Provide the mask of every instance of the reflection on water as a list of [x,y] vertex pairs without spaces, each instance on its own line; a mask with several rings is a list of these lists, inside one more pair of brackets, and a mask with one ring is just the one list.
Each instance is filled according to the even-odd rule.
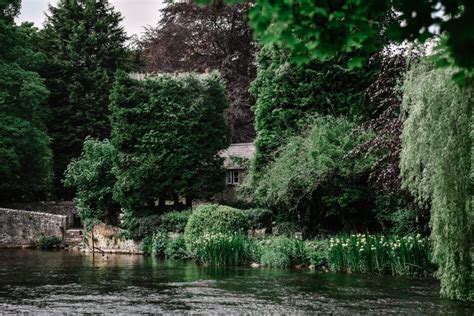
[[435,280],[423,279],[326,274],[308,271],[238,268],[205,268],[190,262],[181,262],[129,255],[108,255],[106,260],[101,256],[91,256],[78,253],[58,252],[45,252],[33,250],[0,250],[0,312],[66,313],[71,312],[90,313],[99,312],[128,314],[133,313],[183,312],[241,313],[246,312],[308,313],[312,312],[365,313],[446,314],[446,313],[472,315],[474,305],[450,302],[437,298],[438,286]]

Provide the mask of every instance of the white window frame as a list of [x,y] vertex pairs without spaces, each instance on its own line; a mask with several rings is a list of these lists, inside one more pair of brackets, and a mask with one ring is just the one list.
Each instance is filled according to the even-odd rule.
[[239,184],[239,179],[240,175],[239,174],[239,170],[233,169],[232,170],[228,170],[227,173],[226,183],[229,185],[235,185]]

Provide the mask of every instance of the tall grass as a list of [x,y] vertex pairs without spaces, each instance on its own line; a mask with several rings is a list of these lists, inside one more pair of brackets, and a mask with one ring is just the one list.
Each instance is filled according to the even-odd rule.
[[260,262],[263,266],[279,268],[283,268],[298,264],[304,264],[308,261],[307,256],[307,251],[304,240],[282,236],[261,240],[258,244],[260,248]]
[[238,234],[208,233],[206,233],[195,241],[196,253],[197,258],[205,265],[228,266],[236,266],[242,264],[248,260],[250,256],[250,242],[246,235]]
[[388,237],[373,235],[358,234],[354,235],[331,238],[328,253],[328,262],[331,270],[339,272],[358,273],[390,273],[393,275],[408,275],[425,274],[433,270],[433,266],[431,262],[431,252],[429,240],[418,235],[414,236],[407,236],[400,238],[393,236]]

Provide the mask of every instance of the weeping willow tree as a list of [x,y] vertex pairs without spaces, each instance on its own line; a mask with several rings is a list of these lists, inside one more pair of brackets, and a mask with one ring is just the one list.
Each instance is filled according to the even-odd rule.
[[438,267],[438,273],[441,283],[441,296],[453,299],[469,299],[472,285],[471,262],[474,229],[473,228],[474,209],[473,196],[473,136],[473,113],[474,91],[472,83],[461,87],[451,80],[457,69],[436,69],[427,62],[421,62],[409,71],[402,87],[403,97],[402,110],[407,115],[404,125],[402,136],[401,171],[404,186],[415,195],[420,203],[431,207],[431,233],[434,249],[433,258]]

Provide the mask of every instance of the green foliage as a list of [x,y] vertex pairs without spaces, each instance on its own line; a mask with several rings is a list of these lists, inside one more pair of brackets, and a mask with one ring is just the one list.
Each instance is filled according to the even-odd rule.
[[301,135],[289,138],[287,144],[282,146],[276,155],[274,161],[268,164],[256,186],[256,197],[263,204],[271,207],[292,210],[311,204],[315,200],[319,200],[333,212],[339,212],[350,211],[353,207],[357,212],[357,203],[367,198],[368,194],[363,194],[365,183],[359,184],[360,179],[366,172],[370,166],[372,159],[369,157],[365,159],[351,157],[349,154],[356,144],[360,143],[368,138],[369,134],[359,134],[353,131],[354,125],[343,118],[334,118],[327,116],[314,119],[311,129]]
[[160,219],[160,215],[141,216],[137,216],[133,211],[127,209],[123,209],[121,220],[121,226],[124,230],[125,238],[139,239],[151,235],[157,231],[160,227],[161,220]]
[[227,234],[242,233],[246,231],[247,217],[245,213],[241,210],[225,206],[215,204],[199,205],[192,213],[186,226],[184,235],[186,242],[187,249],[191,254],[195,254],[197,250],[197,240],[202,236],[207,233],[211,234],[216,233]]
[[[315,59],[324,60],[332,58],[337,55],[360,50],[364,55],[349,59],[348,68],[361,67],[367,55],[379,49],[381,33],[388,38],[401,42],[405,40],[418,40],[422,42],[439,34],[445,34],[446,38],[445,46],[458,67],[474,69],[474,62],[471,58],[474,40],[474,25],[472,18],[474,11],[474,4],[469,0],[414,1],[410,0],[378,0],[314,1],[308,0],[288,1],[256,0],[249,15],[250,23],[256,35],[265,44],[275,44],[289,48],[292,52],[294,62],[301,64]],[[198,0],[199,3],[207,4],[212,0]],[[233,0],[225,0],[230,3],[237,2]]]
[[307,263],[307,254],[305,244],[303,240],[281,236],[280,236],[269,239],[265,239],[259,242],[259,246],[262,248],[261,251],[260,263],[264,266],[279,268],[283,268],[291,266],[291,265]]
[[206,265],[229,266],[235,266],[240,265],[247,261],[249,257],[249,242],[247,237],[241,234],[223,233],[210,233],[206,232],[195,240],[194,244],[196,257],[199,261]]
[[189,218],[191,215],[191,211],[176,211],[170,212],[160,215],[136,216],[133,212],[125,210],[122,217],[122,226],[126,231],[129,238],[139,239],[148,236],[152,235],[159,230],[178,233],[183,233]]
[[359,273],[390,273],[393,275],[414,275],[425,274],[434,270],[431,261],[431,250],[429,240],[418,235],[414,236],[407,236],[400,238],[393,236],[386,237],[382,236],[357,234],[359,235],[354,235],[331,238],[328,253],[328,260],[330,268],[334,271],[340,272]]
[[[142,80],[135,80],[123,73],[119,73],[111,96],[113,129],[112,140],[118,152],[116,195],[122,206],[138,212],[144,209],[153,210],[158,199],[162,202],[171,195],[185,196],[188,200],[199,197],[208,198],[223,188],[225,176],[222,167],[222,160],[217,153],[228,146],[228,132],[223,113],[227,105],[222,82],[216,73],[201,76],[188,74],[174,76],[162,75]],[[164,208],[164,203],[159,203],[160,206]]]
[[418,208],[414,203],[408,203],[405,198],[400,195],[394,194],[378,194],[376,197],[375,207],[374,211],[376,219],[380,222],[383,230],[387,233],[400,236],[419,233],[427,233],[429,230],[428,225],[429,217],[428,210]]
[[305,241],[306,258],[309,262],[309,263],[315,267],[324,267],[328,266],[328,254],[329,240],[325,239],[317,239],[313,240],[309,240]]
[[302,231],[302,227],[294,220],[292,221],[285,221],[277,222],[277,223],[272,233],[277,236],[281,236],[294,237],[296,232],[300,232]]
[[[376,51],[381,43],[376,40],[381,24],[377,23],[382,21],[390,7],[388,1],[380,1],[374,0],[362,1],[352,0],[329,4],[325,2],[303,1],[294,1],[288,2],[280,1],[258,0],[250,13],[250,23],[256,33],[264,44],[274,43],[292,49],[294,61],[300,64],[309,62],[314,59],[325,60],[332,58],[337,54],[360,50],[370,53]],[[348,67],[360,67],[365,58],[356,56],[348,61]]]
[[47,117],[46,102],[49,92],[45,87],[43,81],[36,72],[26,70],[16,63],[7,63],[0,61],[0,112],[3,116],[7,115],[19,118],[23,120],[31,123],[33,127],[39,128],[41,130],[45,130],[45,121]]
[[62,243],[62,239],[56,236],[47,236],[41,235],[38,241],[38,245],[40,249],[45,250],[49,249],[58,248]]
[[120,13],[116,12],[107,0],[90,1],[86,0],[71,1],[67,0],[60,0],[56,6],[50,6],[42,35],[41,45],[47,57],[48,63],[42,68],[42,74],[46,79],[47,86],[51,93],[49,104],[52,115],[49,128],[53,140],[53,144],[56,185],[62,194],[60,181],[70,160],[80,155],[84,139],[88,136],[100,139],[110,136],[109,103],[109,95],[116,70],[125,68],[127,53],[124,44],[126,40],[125,30],[120,25],[121,17]]
[[408,115],[405,122],[402,137],[401,170],[404,187],[417,197],[419,203],[423,205],[431,205],[431,236],[434,247],[433,260],[439,266],[438,275],[441,281],[441,296],[456,299],[468,299],[472,282],[470,252],[472,248],[474,235],[473,226],[474,217],[473,212],[473,165],[473,118],[474,90],[471,84],[461,88],[451,81],[451,76],[459,70],[448,68],[437,70],[430,63],[422,62],[411,69],[408,73],[402,88],[403,94],[403,109]]
[[19,13],[20,1],[1,1],[0,6],[0,40],[2,44],[0,48],[0,176],[2,180],[0,186],[0,200],[32,200],[46,197],[49,191],[52,173],[51,168],[52,155],[49,146],[49,139],[45,127],[45,121],[47,114],[45,103],[48,96],[48,92],[42,80],[36,72],[35,60],[41,60],[42,56],[34,51],[31,46],[37,30],[28,25],[18,26],[14,24],[14,17]]
[[278,252],[274,250],[268,249],[270,250],[264,250],[260,258],[260,262],[263,266],[277,268],[285,268],[290,267],[291,263],[289,257],[284,254],[285,253]]
[[75,204],[78,209],[82,220],[86,223],[90,221],[104,221],[108,224],[117,224],[117,218],[120,208],[115,202],[113,198],[113,189],[116,182],[116,177],[113,172],[113,167],[117,154],[113,146],[108,140],[100,141],[88,138],[84,141],[83,150],[81,156],[72,160],[65,173],[65,178],[64,182],[65,186],[76,188]]
[[273,214],[271,210],[262,208],[255,208],[253,209],[241,210],[244,212],[247,219],[246,220],[245,228],[254,230],[258,229],[269,228],[272,224]]
[[183,233],[190,217],[192,213],[191,209],[186,211],[175,211],[166,213],[160,216],[160,228],[166,231],[179,233]]
[[16,201],[21,200],[30,200],[44,196],[45,192],[49,192],[52,175],[51,168],[52,155],[49,147],[49,139],[45,131],[34,127],[27,121],[0,113],[0,177],[2,180],[0,183],[0,200],[12,200]]
[[143,253],[150,255],[157,256],[161,256],[165,255],[165,252],[170,241],[170,239],[166,231],[159,230],[154,233],[145,237],[142,241],[141,246]]
[[185,240],[183,235],[179,235],[176,239],[170,239],[167,244],[164,252],[166,257],[172,259],[185,259],[189,257],[189,255],[186,249],[186,245]]
[[367,116],[370,111],[365,104],[365,91],[375,77],[376,67],[349,71],[340,66],[344,63],[344,58],[340,61],[322,62],[316,61],[304,66],[296,66],[291,64],[289,54],[284,50],[273,47],[263,47],[257,57],[257,76],[252,85],[251,91],[256,98],[256,103],[254,108],[257,134],[256,141],[256,156],[254,162],[254,168],[256,172],[253,177],[258,176],[262,169],[271,158],[273,153],[286,138],[297,135],[306,127],[312,116],[317,114],[344,115],[351,118]]

